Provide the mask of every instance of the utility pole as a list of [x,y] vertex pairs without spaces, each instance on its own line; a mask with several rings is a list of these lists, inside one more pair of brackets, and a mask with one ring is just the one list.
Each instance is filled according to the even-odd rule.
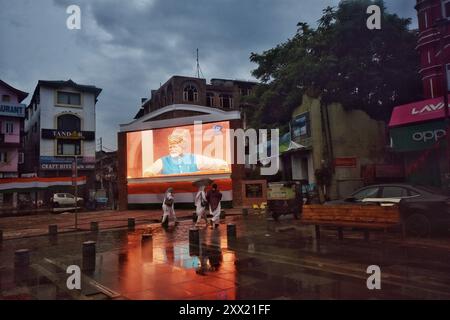
[[102,150],[103,152],[102,141],[102,137],[99,138],[100,146],[100,175],[101,189],[102,191],[104,187],[103,182],[103,157]]
[[72,167],[72,178],[74,182],[75,194],[75,230],[79,229],[78,228],[78,212],[77,208],[78,204],[78,184],[77,180],[78,176],[78,170],[77,165],[78,167],[77,160],[77,155],[74,156],[74,161]]

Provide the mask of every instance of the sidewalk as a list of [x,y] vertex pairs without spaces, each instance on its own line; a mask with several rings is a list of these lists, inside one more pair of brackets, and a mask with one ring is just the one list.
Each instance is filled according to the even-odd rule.
[[[47,234],[49,225],[58,225],[58,232],[67,232],[74,231],[75,213],[71,212],[58,214],[47,214],[30,216],[10,217],[0,218],[0,230],[3,230],[3,239],[11,239],[43,235]],[[160,221],[162,214],[162,210],[138,210],[116,211],[108,210],[110,211],[78,212],[78,229],[82,231],[86,231],[90,230],[90,222],[99,222],[99,229],[108,229],[126,227],[128,218],[136,218],[136,225],[146,223],[156,223]],[[176,210],[176,214],[178,218],[190,218],[195,210]],[[240,209],[226,209],[226,214],[236,214],[240,213]]]

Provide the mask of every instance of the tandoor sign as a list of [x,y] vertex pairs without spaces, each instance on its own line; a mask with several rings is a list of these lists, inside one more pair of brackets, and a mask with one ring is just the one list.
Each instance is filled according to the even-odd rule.
[[42,138],[45,139],[61,139],[82,140],[91,141],[95,140],[95,132],[93,131],[68,131],[62,130],[46,129],[42,129]]
[[392,146],[394,150],[399,152],[418,151],[430,148],[436,144],[444,141],[443,137],[446,137],[446,122],[441,120],[442,121],[433,121],[418,125],[405,126],[391,129],[390,134],[392,141]]

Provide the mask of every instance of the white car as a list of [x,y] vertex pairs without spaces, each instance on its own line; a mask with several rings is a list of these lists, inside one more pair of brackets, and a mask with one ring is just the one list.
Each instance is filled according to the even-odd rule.
[[71,194],[67,193],[55,193],[51,199],[50,200],[51,204],[52,203],[53,207],[74,207],[83,203],[84,199],[80,197],[77,197],[77,201],[75,201],[75,196]]

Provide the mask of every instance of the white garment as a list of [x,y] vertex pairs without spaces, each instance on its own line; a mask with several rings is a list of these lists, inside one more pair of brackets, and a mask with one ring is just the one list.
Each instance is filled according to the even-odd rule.
[[204,218],[207,224],[206,209],[205,211],[206,208],[202,206],[202,198],[205,203],[206,201],[206,195],[204,191],[199,191],[196,196],[195,198],[195,202],[197,218],[197,224],[200,223],[201,219]]
[[212,211],[210,206],[210,211],[210,212],[213,217],[212,216],[212,220],[215,224],[219,224],[220,220],[221,208],[221,204],[220,201],[217,207],[213,212],[213,209]]
[[176,223],[177,220],[176,215],[174,209],[174,203],[170,206],[166,205],[165,202],[166,199],[171,200],[169,199],[174,199],[174,196],[171,194],[173,193],[166,193],[164,199],[162,207],[163,211],[163,217],[162,222],[165,222],[171,215]]

